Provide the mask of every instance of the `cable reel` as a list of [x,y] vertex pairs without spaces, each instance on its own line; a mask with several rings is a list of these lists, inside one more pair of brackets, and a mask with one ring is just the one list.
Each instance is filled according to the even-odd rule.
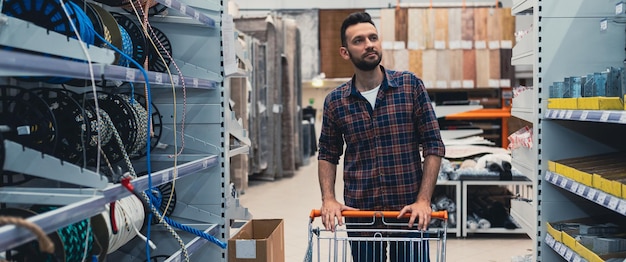
[[[162,72],[166,72],[172,61],[171,57],[173,57],[172,49],[172,45],[170,41],[165,34],[160,30],[153,26],[152,27],[154,32],[154,36],[151,32],[150,37],[155,43],[159,50],[154,50],[153,46],[149,44],[148,63],[148,69],[151,71]],[[165,61],[164,63],[159,56],[159,52],[164,59]]]
[[[127,32],[129,37],[132,42],[132,59],[141,64],[142,64],[146,57],[146,42],[145,35],[142,28],[139,26],[129,18],[121,14],[115,12],[111,12],[111,14],[119,25]],[[131,67],[136,67],[134,64],[130,64]]]
[[[150,111],[151,129],[152,133],[151,136],[151,140],[150,151],[154,150],[154,149],[158,144],[161,138],[163,129],[162,115],[160,113],[154,102],[150,102]],[[147,114],[147,106],[146,108],[147,100],[144,95],[137,93],[122,93],[127,96],[132,95],[134,100],[143,107]],[[144,143],[141,148],[140,148],[131,155],[131,159],[135,160],[140,158],[146,156],[147,152],[147,147]]]

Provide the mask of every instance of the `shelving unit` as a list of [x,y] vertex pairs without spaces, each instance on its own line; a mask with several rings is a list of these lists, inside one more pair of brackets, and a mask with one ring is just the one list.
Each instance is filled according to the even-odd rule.
[[460,224],[461,218],[461,208],[462,210],[461,201],[461,181],[441,180],[437,180],[437,187],[452,187],[452,190],[448,191],[451,193],[454,192],[454,199],[456,206],[455,220],[457,224],[454,228],[448,228],[447,232],[452,233],[456,235],[456,237],[460,237],[462,233],[461,222]]
[[[526,29],[527,33],[516,44],[513,48],[513,53],[511,61],[512,65],[519,67],[528,67],[533,78],[532,83],[533,87],[527,90],[521,92],[513,98],[511,111],[511,115],[525,121],[535,123],[539,113],[537,103],[538,91],[536,87],[539,86],[538,78],[534,77],[538,72],[537,58],[539,53],[539,49],[537,27],[539,20],[538,16],[539,4],[537,0],[515,0],[511,11],[513,15],[517,17],[521,16],[532,15],[531,28]],[[521,231],[525,232],[531,239],[537,240],[537,209],[538,203],[537,199],[539,179],[537,155],[539,151],[537,147],[538,139],[536,134],[538,130],[537,125],[532,125],[533,136],[532,140],[533,148],[527,148],[523,147],[512,150],[511,154],[513,167],[517,169],[529,179],[532,192],[530,196],[526,196],[530,202],[516,201],[511,201],[511,214],[522,228]]]
[[[250,215],[231,191],[229,171],[230,157],[248,152],[250,143],[247,133],[237,122],[228,106],[230,91],[224,88],[224,37],[236,37],[222,32],[222,17],[225,8],[221,0],[186,2],[174,0],[158,0],[162,4],[169,7],[168,16],[151,18],[151,25],[159,28],[171,41],[175,61],[181,69],[184,79],[159,72],[149,72],[146,80],[140,70],[113,65],[113,51],[89,45],[88,52],[93,60],[91,66],[86,63],[32,53],[26,53],[5,49],[0,50],[0,83],[23,84],[26,88],[40,86],[62,88],[53,84],[29,84],[10,77],[19,76],[58,76],[79,79],[90,79],[90,68],[96,80],[131,82],[136,84],[151,83],[152,103],[161,112],[163,128],[158,147],[153,150],[151,159],[142,158],[131,162],[137,173],[148,171],[148,163],[152,168],[151,176],[142,176],[130,181],[138,191],[147,190],[150,182],[154,187],[176,180],[176,206],[170,218],[210,235],[225,243],[230,237],[230,220],[235,219],[249,219]],[[105,211],[107,204],[131,195],[122,185],[109,183],[95,171],[89,170],[27,148],[8,140],[3,142],[10,160],[2,167],[28,174],[38,174],[35,183],[0,187],[0,202],[9,206],[27,206],[35,204],[56,205],[61,207],[27,218],[46,232],[50,233],[76,222],[95,216]],[[0,14],[0,45],[13,47],[82,60],[87,60],[77,41],[39,27],[25,21]],[[176,231],[181,235],[192,261],[222,261],[228,251],[210,243],[205,239],[183,231]],[[166,261],[180,261],[184,259],[181,249],[168,231],[153,228],[151,238],[160,248],[153,254],[169,256]],[[10,225],[0,227],[0,251],[9,250],[35,239],[30,231]],[[146,261],[144,241],[134,240],[107,255],[110,261]],[[229,145],[231,135],[241,143]],[[178,95],[172,95],[172,81]],[[184,126],[181,121],[183,114],[187,114]],[[187,95],[181,95],[183,85]],[[182,150],[178,158],[172,156]],[[184,137],[184,149],[181,142]]]
[[624,24],[617,22],[615,13],[616,2],[608,1],[576,0],[574,1],[538,1],[534,6],[534,21],[536,35],[535,48],[540,48],[534,60],[535,75],[533,83],[536,96],[537,113],[533,121],[537,155],[537,215],[537,244],[536,261],[581,261],[575,255],[567,256],[569,252],[551,241],[546,224],[556,222],[582,218],[605,214],[611,216],[625,214],[618,212],[623,201],[576,182],[562,175],[548,171],[548,162],[571,158],[625,150],[623,133],[626,128],[622,111],[560,110],[547,110],[547,103],[549,96],[549,87],[553,82],[562,81],[563,77],[581,75],[602,70],[611,66],[624,67]]
[[492,181],[488,180],[480,181],[478,180],[474,181],[466,180],[462,182],[462,190],[463,194],[462,201],[462,219],[461,217],[463,232],[463,237],[465,237],[470,233],[506,233],[517,234],[521,233],[523,234],[527,233],[527,230],[523,228],[512,229],[498,228],[494,227],[485,229],[467,230],[468,213],[468,187],[475,186],[502,186],[511,187],[511,186],[515,188],[514,192],[510,192],[515,195],[520,192],[525,190],[524,187],[531,186],[533,182],[527,181]]

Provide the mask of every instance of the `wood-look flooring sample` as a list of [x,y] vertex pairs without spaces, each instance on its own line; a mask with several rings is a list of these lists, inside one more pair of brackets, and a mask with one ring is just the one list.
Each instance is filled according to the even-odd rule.
[[511,13],[511,8],[502,8],[502,31],[501,36],[502,42],[501,47],[507,49],[512,48],[515,44],[515,26],[516,28],[515,17]]
[[489,87],[489,81],[490,71],[489,73],[490,65],[490,50],[484,49],[475,49],[475,57],[476,79],[476,88],[482,88]]
[[487,28],[488,8],[475,8],[474,11],[474,49],[483,49],[487,48],[487,43],[488,39],[487,34],[488,26]]
[[436,50],[437,54],[437,71],[435,85],[436,88],[448,88],[450,80],[450,50],[445,49],[443,50]]
[[489,50],[489,87],[499,87],[500,85],[500,81],[501,77],[500,72],[500,49],[496,49],[494,50]]
[[462,20],[461,37],[462,42],[461,44],[463,49],[473,49],[474,43],[474,8],[464,8],[461,12]]
[[452,88],[462,88],[463,73],[463,69],[464,65],[463,60],[463,50],[459,49],[455,49],[453,50],[448,50],[449,54],[449,66],[450,70],[449,87]]
[[379,36],[383,42],[392,42],[396,41],[395,30],[395,9],[380,9],[380,15]]
[[421,79],[423,74],[422,69],[423,64],[422,61],[422,56],[423,50],[422,50],[416,49],[418,50],[410,50],[408,51],[409,61],[409,71],[413,72],[416,75]]
[[426,37],[425,29],[428,25],[424,23],[425,9],[421,8],[409,8],[408,11],[408,29],[407,45],[408,49],[426,49]]
[[476,50],[472,49],[463,50],[463,76],[462,81],[463,79],[462,86],[465,88],[471,88],[475,87],[476,83]]
[[422,79],[427,88],[435,88],[435,82],[437,78],[437,50],[431,49],[425,49],[422,54]]
[[400,71],[408,71],[409,69],[409,53],[407,49],[396,49],[398,50],[393,50],[394,61],[394,65],[393,69]]
[[425,48],[428,49],[434,49],[435,47],[435,31],[436,33],[435,26],[435,11],[433,8],[429,8],[424,10],[422,19],[423,27],[423,35],[425,43]]
[[395,11],[395,41],[400,41],[404,42],[406,47],[408,36],[408,9],[406,8],[396,8]]
[[461,49],[462,29],[462,8],[449,8],[448,11],[448,49]]
[[434,8],[435,20],[435,49],[447,49],[448,37],[448,8]]
[[500,49],[500,41],[502,38],[502,8],[488,8],[487,24],[487,28],[488,48],[491,49]]

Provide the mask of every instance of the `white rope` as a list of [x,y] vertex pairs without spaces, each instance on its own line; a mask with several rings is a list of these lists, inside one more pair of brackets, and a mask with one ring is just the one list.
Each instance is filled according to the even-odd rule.
[[116,201],[115,210],[115,218],[118,230],[117,234],[113,234],[109,215],[110,209],[110,205],[106,205],[107,210],[103,214],[109,235],[109,247],[107,251],[107,255],[115,251],[137,236],[138,230],[135,228],[141,228],[144,222],[145,216],[142,202],[133,195],[132,195]]

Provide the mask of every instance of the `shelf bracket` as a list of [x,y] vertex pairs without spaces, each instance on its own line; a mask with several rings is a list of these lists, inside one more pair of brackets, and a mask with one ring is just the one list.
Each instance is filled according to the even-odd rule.
[[9,140],[5,140],[6,158],[3,170],[11,171],[48,179],[72,184],[76,185],[102,189],[106,187],[109,181],[105,176],[69,163],[63,161],[57,158],[23,146],[15,142]]

